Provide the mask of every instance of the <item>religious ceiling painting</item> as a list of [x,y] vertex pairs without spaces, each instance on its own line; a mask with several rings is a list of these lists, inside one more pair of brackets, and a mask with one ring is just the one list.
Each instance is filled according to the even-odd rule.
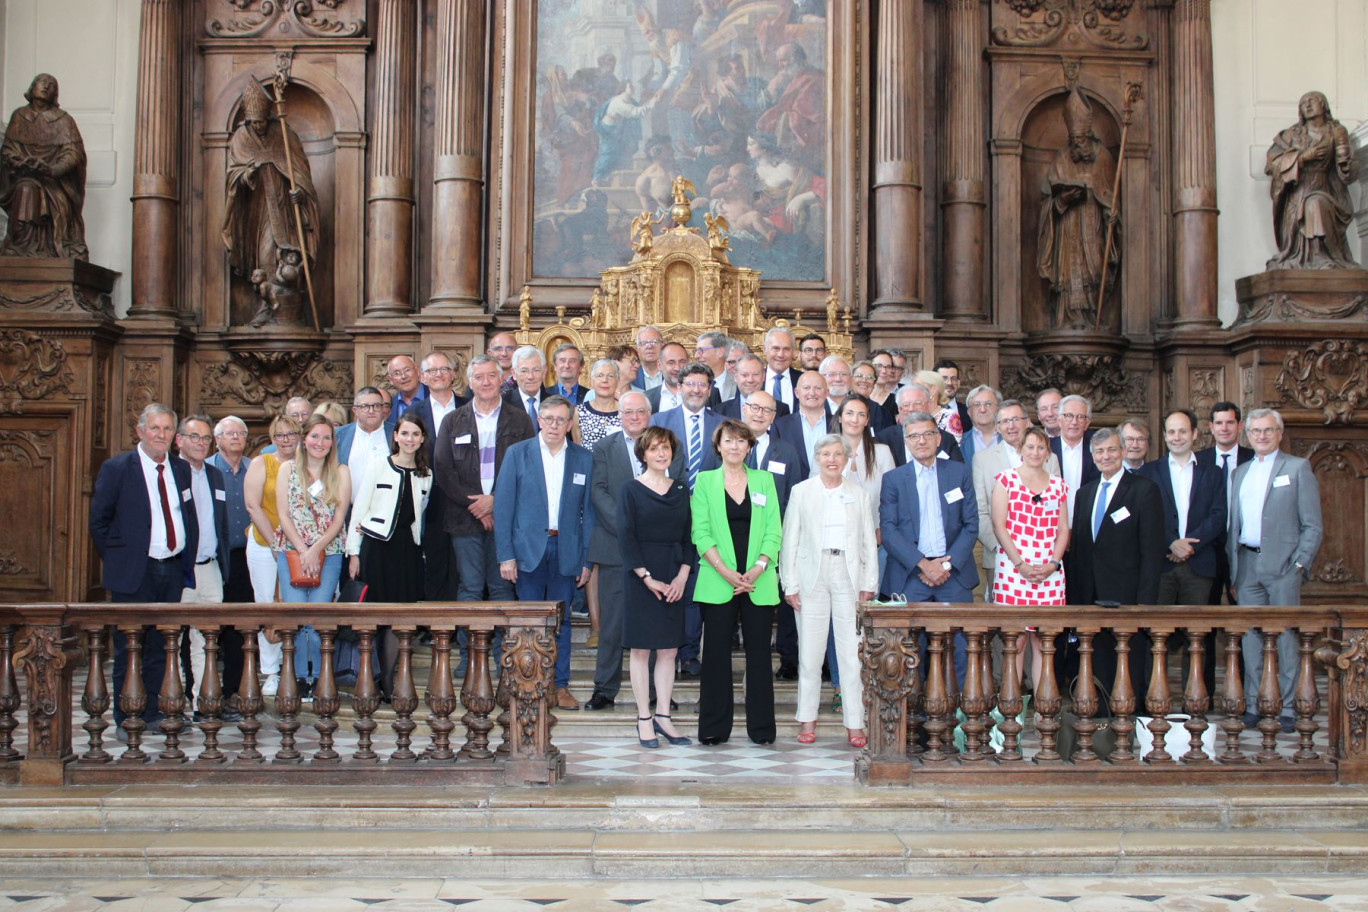
[[542,0],[537,4],[532,275],[539,278],[598,278],[600,271],[620,263],[621,240],[643,211],[663,220],[671,207],[671,179],[682,173],[698,188],[692,216],[700,228],[705,215],[724,216],[730,227],[733,262],[762,271],[766,281],[822,282],[826,275],[829,150],[826,3],[788,0]]

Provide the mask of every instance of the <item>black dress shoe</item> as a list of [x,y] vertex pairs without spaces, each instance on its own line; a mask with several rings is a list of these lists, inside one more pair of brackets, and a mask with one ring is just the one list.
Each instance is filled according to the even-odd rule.
[[1250,729],[1256,728],[1260,720],[1260,716],[1256,713],[1250,712],[1243,713],[1242,721],[1245,728]]
[[702,745],[713,746],[726,742],[727,739],[714,737],[704,737],[700,736],[699,741]]
[[1286,716],[1280,716],[1279,721],[1281,732],[1285,734],[1292,734],[1296,732],[1296,721],[1294,717]]
[[698,678],[701,674],[701,663],[696,660],[688,660],[681,663],[679,675],[686,678]]
[[796,666],[782,662],[775,674],[776,679],[781,680],[796,680],[798,676],[798,670]]
[[584,705],[585,710],[600,710],[614,707],[615,703],[614,699],[610,698],[603,694],[595,691]]

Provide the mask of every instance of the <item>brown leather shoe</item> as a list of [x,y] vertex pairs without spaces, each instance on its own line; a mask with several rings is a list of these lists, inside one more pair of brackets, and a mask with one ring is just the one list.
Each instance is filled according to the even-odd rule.
[[556,708],[562,710],[576,711],[580,709],[580,703],[570,692],[567,688],[557,688]]

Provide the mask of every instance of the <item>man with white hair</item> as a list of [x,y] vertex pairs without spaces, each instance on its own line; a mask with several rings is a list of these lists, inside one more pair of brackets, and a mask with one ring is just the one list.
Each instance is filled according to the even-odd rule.
[[837,412],[841,403],[850,392],[851,378],[851,367],[847,360],[837,355],[829,355],[821,363],[819,372],[825,381],[827,386],[828,405],[833,413]]
[[996,429],[995,414],[1002,397],[997,391],[986,385],[981,385],[971,390],[966,397],[966,405],[970,423],[966,426],[960,444],[964,462],[972,469],[973,454],[980,452],[997,443],[1001,438]]
[[[227,540],[228,550],[227,569],[222,602],[232,604],[249,604],[255,601],[246,557],[247,533],[251,520],[246,507],[244,485],[250,459],[245,456],[249,433],[246,423],[238,416],[230,415],[219,420],[213,430],[216,452],[208,461],[222,475],[227,517]],[[223,688],[225,700],[237,693],[243,665],[242,634],[235,628],[224,626],[219,633],[220,656],[224,665]],[[236,714],[225,708],[223,718]],[[309,400],[302,400],[307,408]]]
[[1068,515],[1072,518],[1075,498],[1080,488],[1097,478],[1098,471],[1093,459],[1090,446],[1094,433],[1090,430],[1091,404],[1084,396],[1070,395],[1061,399],[1058,408],[1059,436],[1050,438],[1051,451],[1059,461],[1062,475],[1067,485]]
[[661,352],[664,343],[661,331],[653,325],[639,327],[635,339],[635,346],[638,352],[639,370],[632,383],[635,388],[645,391],[660,386],[664,381],[664,373],[660,364]]
[[[914,458],[909,444],[905,439],[903,423],[913,412],[935,413],[931,403],[932,395],[928,387],[919,383],[912,383],[898,389],[896,396],[898,408],[895,424],[876,433],[876,439],[889,447],[898,468]],[[960,445],[948,431],[941,430],[936,453],[938,459],[964,462]]]
[[534,431],[540,430],[538,418],[541,402],[554,393],[551,388],[542,386],[547,364],[541,348],[531,345],[526,345],[517,349],[512,357],[512,374],[516,386],[503,392],[505,402],[516,406],[527,414],[533,425]]
[[795,397],[795,389],[802,372],[792,367],[794,355],[794,334],[786,328],[776,327],[766,332],[764,339],[764,356],[767,367],[763,388],[778,402],[784,403],[792,413],[797,409],[797,401]]

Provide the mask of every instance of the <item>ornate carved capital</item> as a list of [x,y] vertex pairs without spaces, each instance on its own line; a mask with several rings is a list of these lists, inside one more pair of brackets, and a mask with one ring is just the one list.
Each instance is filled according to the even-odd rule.
[[1322,410],[1325,425],[1351,424],[1355,412],[1368,396],[1368,372],[1365,368],[1365,359],[1368,355],[1368,344],[1358,341],[1327,340],[1313,343],[1301,350],[1288,352],[1284,359],[1283,367],[1275,379],[1274,386],[1282,395],[1284,401],[1294,402],[1304,408]]
[[992,42],[997,45],[1023,47],[1046,47],[1065,44],[1075,48],[1080,41],[1093,47],[1136,50],[1148,47],[1149,37],[1143,30],[1143,9],[1134,22],[1128,21],[1136,0],[998,0],[1010,13],[1005,15],[1010,22],[1013,13],[1017,21],[1013,26],[999,25],[992,29]]
[[366,26],[366,0],[208,0],[205,30],[210,36],[218,38],[244,38],[260,36],[272,28],[284,35],[295,33],[317,38],[350,38],[364,35]]
[[17,414],[23,412],[23,401],[48,398],[59,392],[70,392],[75,377],[67,364],[67,355],[61,343],[21,330],[0,330],[0,414]]
[[1030,398],[1038,391],[1054,386],[1067,394],[1079,394],[1089,399],[1095,411],[1104,412],[1117,404],[1130,413],[1139,413],[1147,408],[1144,379],[1125,371],[1122,356],[1103,354],[1072,355],[1064,354],[1041,354],[1029,358],[1025,364],[1006,372],[1003,383],[1005,396],[1016,398]]

